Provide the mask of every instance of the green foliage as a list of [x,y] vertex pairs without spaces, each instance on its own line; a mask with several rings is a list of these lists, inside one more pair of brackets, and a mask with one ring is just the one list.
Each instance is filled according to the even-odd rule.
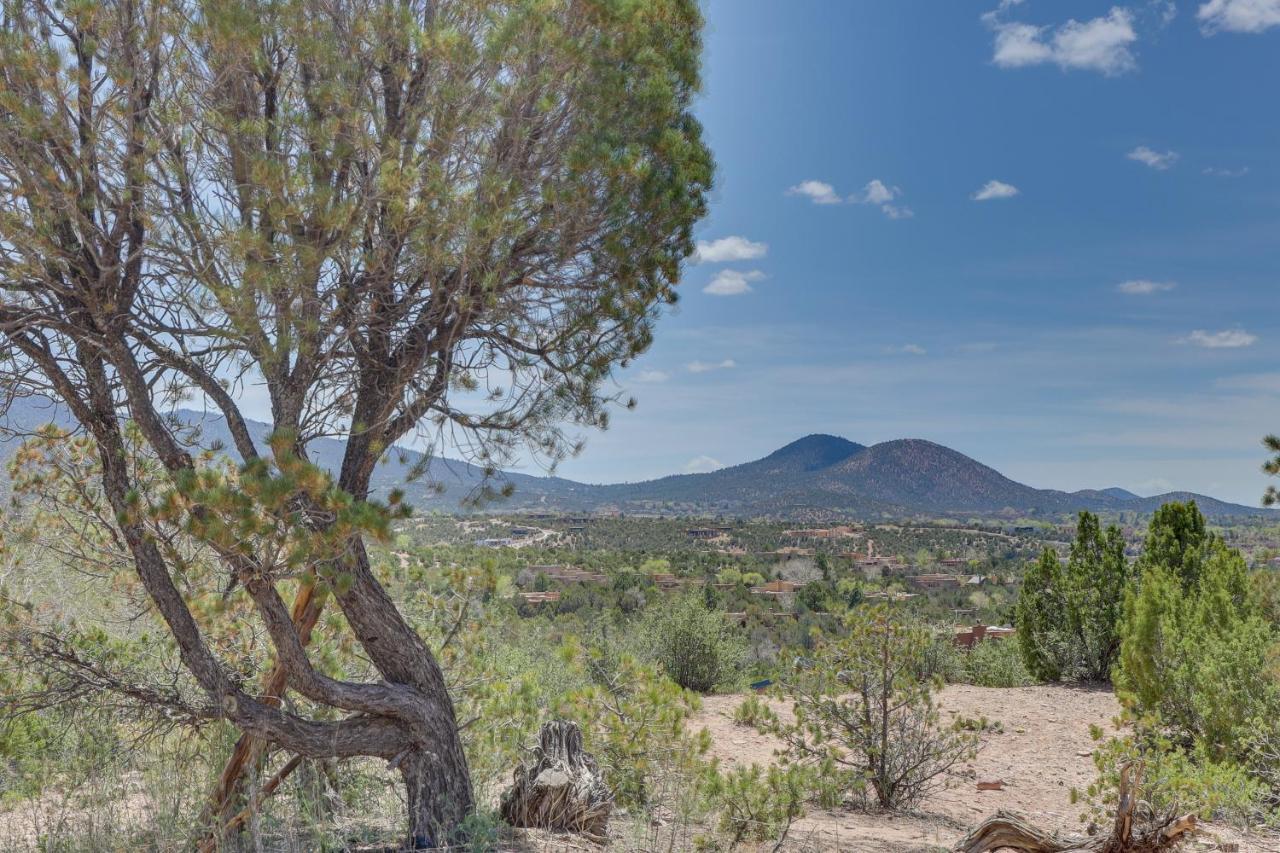
[[978,686],[1007,688],[1025,686],[1035,682],[1028,671],[1019,645],[1010,639],[985,639],[963,654],[963,681]]
[[1265,785],[1243,765],[1230,760],[1220,760],[1196,750],[1189,750],[1150,730],[1144,730],[1141,734],[1107,739],[1093,754],[1099,777],[1082,792],[1072,791],[1074,797],[1083,797],[1089,806],[1089,815],[1101,821],[1114,807],[1118,798],[1120,770],[1126,766],[1142,769],[1141,788],[1143,798],[1158,813],[1194,813],[1203,819],[1223,821],[1243,825],[1269,819],[1271,793]]
[[645,625],[644,630],[652,649],[652,654],[669,677],[683,688],[706,694],[729,684],[738,676],[745,651],[743,640],[721,611],[708,610],[700,595],[687,595],[671,605],[661,608]]
[[1121,644],[1118,628],[1125,591],[1132,574],[1125,557],[1125,545],[1120,529],[1113,525],[1103,530],[1097,516],[1084,511],[1079,516],[1076,535],[1067,564],[1063,567],[1054,551],[1046,549],[1038,562],[1027,570],[1017,608],[1018,636],[1027,670],[1039,680],[1054,681],[1069,677],[1095,681],[1108,681]]
[[1210,531],[1194,503],[1164,505],[1152,519],[1139,565],[1142,574],[1125,595],[1122,625],[1122,645],[1115,674],[1117,691],[1128,709],[1132,734],[1109,742],[1099,753],[1100,780],[1087,792],[1094,801],[1105,804],[1115,796],[1118,768],[1140,759],[1145,769],[1144,794],[1155,806],[1195,811],[1206,817],[1244,821],[1265,818],[1280,786],[1273,772],[1280,732],[1276,722],[1280,704],[1280,684],[1276,683],[1276,626],[1266,618],[1256,583],[1251,583],[1243,556]]
[[796,594],[796,603],[807,610],[817,612],[824,612],[828,610],[828,600],[835,591],[831,582],[814,580],[804,585]]
[[772,714],[761,727],[785,741],[784,763],[808,767],[842,789],[843,797],[864,798],[870,791],[882,808],[893,809],[910,808],[953,767],[973,754],[977,740],[971,735],[941,725],[932,696],[936,681],[920,677],[930,640],[928,629],[907,623],[900,616],[884,608],[865,608],[851,612],[846,634],[820,639],[811,657],[796,662],[783,676],[780,693],[793,702],[794,721],[786,722]]
[[616,801],[624,807],[644,807],[652,802],[659,787],[679,784],[682,779],[692,783],[702,766],[701,758],[710,746],[709,736],[705,729],[694,735],[687,730],[687,721],[700,705],[699,696],[676,685],[653,667],[639,661],[629,654],[598,647],[586,648],[571,642],[562,650],[565,663],[586,675],[589,684],[562,697],[557,713],[578,723],[583,729],[585,747],[597,759]]
[[1137,563],[1138,576],[1152,566],[1160,566],[1179,578],[1184,589],[1195,586],[1205,560],[1221,542],[1220,537],[1208,531],[1207,522],[1194,501],[1166,503],[1156,510],[1150,522],[1142,553]]
[[1029,567],[1023,580],[1017,607],[1017,639],[1027,670],[1036,678],[1043,681],[1058,681],[1072,665],[1070,638],[1063,629],[1062,616],[1065,611],[1063,571],[1057,553],[1047,548],[1036,563]]
[[734,710],[733,719],[736,724],[753,727],[758,727],[769,718],[770,710],[765,702],[758,695],[752,694],[745,698]]
[[[1233,757],[1244,760],[1243,747],[1262,720],[1272,720],[1280,706],[1280,690],[1274,674],[1275,628],[1263,617],[1242,556],[1213,536],[1206,536],[1194,505],[1189,506],[1191,517],[1184,511],[1155,516],[1147,541],[1160,544],[1160,550],[1142,561],[1145,567],[1138,586],[1126,596],[1123,643],[1117,675],[1117,688],[1137,713],[1170,730],[1179,744],[1218,759]],[[1188,530],[1194,535],[1180,537],[1176,532]]]
[[762,841],[767,840],[781,841],[786,835],[792,822],[803,814],[812,784],[811,771],[799,766],[770,766],[764,771],[755,763],[748,766],[738,765],[723,773],[714,765],[708,767],[703,781],[704,791],[720,814],[720,829],[729,836],[731,848],[746,840]]
[[954,726],[959,730],[980,733],[988,732],[997,733],[1004,733],[1003,724],[997,720],[990,720],[983,715],[976,718],[961,716],[954,721]]

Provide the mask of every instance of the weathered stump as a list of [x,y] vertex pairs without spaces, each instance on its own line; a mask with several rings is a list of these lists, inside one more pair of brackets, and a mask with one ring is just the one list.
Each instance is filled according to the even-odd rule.
[[502,795],[500,807],[502,818],[512,826],[580,833],[599,843],[607,839],[607,821],[612,808],[612,796],[603,781],[596,760],[583,749],[582,733],[576,723],[556,719],[542,725],[532,763],[520,766],[514,771],[513,786]]

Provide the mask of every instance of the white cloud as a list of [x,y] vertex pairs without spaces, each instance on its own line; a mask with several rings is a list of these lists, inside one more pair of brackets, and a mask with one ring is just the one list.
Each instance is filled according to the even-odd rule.
[[645,383],[659,383],[667,381],[670,377],[669,373],[659,370],[645,370],[639,372],[635,377],[635,381]]
[[1176,286],[1176,282],[1162,282],[1144,279],[1135,279],[1122,282],[1117,285],[1117,291],[1129,295],[1148,295],[1173,290]]
[[708,242],[699,240],[692,260],[696,263],[719,263],[758,259],[766,256],[768,247],[766,243],[752,241],[740,236],[728,236]]
[[1259,33],[1275,26],[1280,26],[1280,0],[1210,0],[1199,7],[1197,14],[1203,32],[1208,35],[1220,32]]
[[731,296],[752,292],[749,282],[761,280],[765,277],[763,273],[757,270],[744,271],[725,269],[718,272],[707,286],[702,289],[704,293],[717,296]]
[[914,343],[909,343],[904,345],[887,349],[886,351],[890,353],[920,356],[926,355],[927,351],[924,347]]
[[1233,178],[1242,177],[1248,174],[1250,170],[1248,166],[1244,166],[1235,169],[1218,167],[1208,167],[1203,170],[1203,174],[1216,177]]
[[1134,70],[1137,66],[1130,46],[1137,41],[1132,14],[1126,9],[1114,6],[1107,15],[1082,22],[1072,19],[1058,26],[1040,26],[1003,20],[1002,14],[1014,5],[1002,2],[997,10],[983,15],[982,20],[995,31],[993,62],[1004,69],[1054,63],[1064,70],[1092,70],[1111,76]]
[[879,206],[882,212],[890,219],[901,219],[913,217],[914,213],[909,207],[891,203],[896,199],[900,198],[902,194],[901,188],[889,185],[879,179],[873,179],[867,183],[862,191],[851,196],[848,200],[852,203],[862,203]]
[[1193,330],[1185,342],[1209,349],[1228,348],[1240,348],[1250,346],[1258,340],[1257,336],[1240,329],[1207,332],[1203,330]]
[[684,473],[706,473],[723,468],[724,464],[710,456],[704,455],[699,455],[689,460],[684,467]]
[[993,179],[988,182],[971,196],[974,201],[982,201],[1011,198],[1019,194],[1018,187]]
[[1167,170],[1178,160],[1180,155],[1173,151],[1158,152],[1146,146],[1139,146],[1126,154],[1127,158],[1141,163],[1156,170]]
[[816,180],[806,180],[786,190],[788,195],[799,195],[809,198],[813,203],[822,205],[839,204],[841,199],[831,184]]
[[691,362],[686,365],[687,370],[692,373],[704,373],[719,370],[736,368],[736,362],[732,359],[725,359],[719,362],[706,362],[698,360]]
[[872,179],[866,186],[861,197],[856,200],[871,204],[883,204],[891,201],[901,193],[900,188],[887,186],[880,179]]

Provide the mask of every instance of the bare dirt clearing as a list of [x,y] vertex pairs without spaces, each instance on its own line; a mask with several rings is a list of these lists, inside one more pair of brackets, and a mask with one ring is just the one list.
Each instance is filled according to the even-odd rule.
[[[1071,788],[1084,789],[1094,778],[1092,724],[1113,735],[1120,706],[1110,691],[1066,686],[1039,686],[1004,689],[949,684],[937,696],[943,718],[985,719],[997,729],[981,733],[982,749],[922,802],[917,815],[816,810],[797,822],[791,833],[796,842],[789,849],[868,851],[872,853],[950,849],[964,834],[966,829],[998,810],[1016,811],[1044,830],[1083,833],[1080,817],[1083,808],[1070,802]],[[773,763],[778,740],[734,723],[731,718],[743,695],[706,697],[702,711],[691,721],[694,728],[706,727],[712,735],[712,753],[724,765]],[[1244,838],[1220,827],[1208,826],[1187,849],[1218,850],[1218,840],[1238,843],[1240,851],[1278,851],[1280,846],[1274,839]],[[1003,781],[1003,790],[977,790],[978,781]],[[789,714],[789,705],[772,703],[777,713]]]

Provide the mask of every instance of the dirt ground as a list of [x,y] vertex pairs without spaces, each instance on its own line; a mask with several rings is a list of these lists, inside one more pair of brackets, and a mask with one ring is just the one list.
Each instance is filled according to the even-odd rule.
[[[937,699],[945,720],[957,715],[973,719],[985,718],[994,729],[981,734],[982,748],[973,760],[961,766],[911,814],[868,813],[850,810],[814,810],[795,823],[782,850],[792,853],[827,853],[833,851],[864,853],[932,853],[951,850],[971,826],[1000,809],[1017,812],[1044,829],[1061,833],[1081,833],[1083,807],[1070,802],[1071,788],[1083,789],[1094,779],[1092,724],[1111,734],[1120,708],[1111,692],[1063,686],[1045,686],[1005,689],[952,685],[943,689]],[[744,695],[705,697],[701,711],[689,722],[692,729],[706,728],[712,737],[712,754],[724,765],[773,763],[777,741],[731,720]],[[704,828],[674,819],[640,823],[621,814],[610,825],[609,853],[684,853],[695,848],[695,838]],[[1188,851],[1236,851],[1240,853],[1280,853],[1280,836],[1241,833],[1226,827],[1207,825],[1183,848]],[[49,820],[27,809],[0,811],[0,850],[36,850],[35,835]],[[593,853],[601,848],[577,836],[521,830],[506,849],[526,853]],[[1003,791],[977,791],[978,781],[1003,781]],[[58,813],[54,803],[42,800],[40,812]],[[774,851],[773,842],[758,846],[760,851]],[[788,714],[786,705],[774,704],[779,714]],[[131,804],[123,803],[125,813],[135,811]]]
[[[1016,811],[1043,828],[1056,832],[1081,833],[1085,829],[1079,819],[1084,808],[1069,801],[1072,787],[1083,790],[1094,778],[1092,724],[1111,734],[1120,708],[1114,696],[1108,691],[1062,686],[1041,686],[1005,689],[952,685],[942,689],[937,699],[945,720],[956,714],[973,719],[985,718],[999,730],[982,733],[982,750],[947,779],[946,786],[928,795],[915,815],[870,814],[848,811],[817,811],[796,822],[791,849],[908,853],[951,849],[969,827],[998,810]],[[733,722],[732,714],[744,696],[708,697],[692,725],[709,729],[713,739],[712,753],[725,765],[773,762],[777,741]],[[1187,850],[1230,850],[1268,852],[1280,851],[1280,842],[1273,838],[1245,837],[1223,827],[1208,826],[1187,846]],[[1003,791],[977,791],[977,781],[1003,781]]]

